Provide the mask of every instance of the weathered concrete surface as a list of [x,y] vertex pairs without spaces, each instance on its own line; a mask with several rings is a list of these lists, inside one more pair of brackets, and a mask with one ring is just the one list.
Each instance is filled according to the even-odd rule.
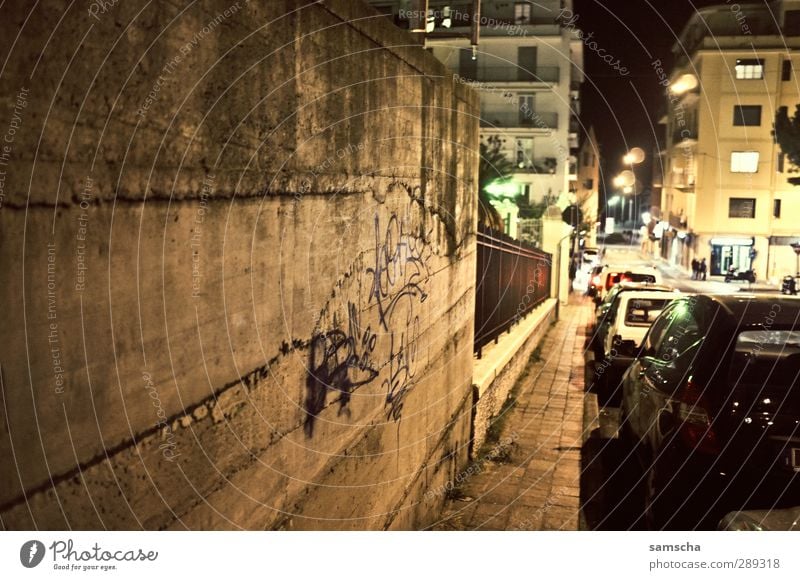
[[438,510],[439,498],[424,500],[425,489],[449,480],[466,461],[470,415],[478,128],[478,96],[453,81],[442,66],[369,8],[351,0],[171,3],[119,2],[100,10],[58,2],[34,9],[20,0],[1,7],[0,44],[10,63],[0,77],[0,94],[16,96],[6,101],[0,127],[17,118],[4,170],[0,223],[2,408],[0,415],[0,517],[5,528],[411,528],[424,526]]

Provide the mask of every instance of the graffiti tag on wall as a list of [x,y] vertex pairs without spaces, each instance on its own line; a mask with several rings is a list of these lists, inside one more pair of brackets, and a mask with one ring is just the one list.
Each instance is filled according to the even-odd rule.
[[380,384],[388,419],[399,420],[405,399],[415,385],[417,356],[421,334],[420,307],[427,300],[431,273],[428,266],[430,250],[423,239],[411,231],[410,218],[392,214],[384,225],[376,214],[374,221],[374,243],[357,272],[356,280],[350,282],[327,307],[332,313],[332,322],[326,330],[317,329],[311,338],[305,408],[307,415],[305,428],[308,436],[313,435],[314,420],[325,407],[329,393],[335,393],[340,413],[347,413],[352,394],[365,385]]

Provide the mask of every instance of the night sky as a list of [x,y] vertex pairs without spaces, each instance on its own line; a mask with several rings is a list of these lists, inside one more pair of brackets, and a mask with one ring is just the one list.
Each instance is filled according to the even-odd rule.
[[668,72],[672,64],[672,47],[685,24],[697,8],[724,3],[723,0],[575,0],[575,12],[578,16],[575,26],[587,34],[594,33],[592,40],[596,40],[598,50],[602,49],[620,61],[618,67],[623,66],[630,70],[626,77],[601,59],[594,50],[584,46],[584,64],[586,76],[582,91],[581,120],[586,130],[592,124],[595,128],[603,157],[605,173],[601,178],[610,178],[623,168],[621,158],[627,149],[638,146],[646,150],[648,161],[636,172],[639,179],[649,184],[653,150],[656,146],[656,135],[663,132],[663,127],[656,124],[664,108],[664,90],[652,65],[653,60],[660,59]]

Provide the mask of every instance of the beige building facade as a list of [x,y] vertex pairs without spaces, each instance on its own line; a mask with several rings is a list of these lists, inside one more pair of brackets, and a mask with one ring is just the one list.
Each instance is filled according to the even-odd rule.
[[[800,100],[800,2],[779,1],[770,3],[725,5],[699,10],[687,24],[675,46],[676,60],[667,82],[668,114],[661,213],[664,229],[661,241],[662,258],[688,268],[692,259],[706,259],[710,276],[722,276],[731,267],[741,270],[753,269],[758,280],[776,282],[783,276],[795,272],[796,256],[790,244],[800,240],[800,190],[786,181],[797,172],[782,153],[773,136],[774,118],[780,107],[787,107],[791,116]],[[653,61],[654,74],[659,75],[660,62]]]

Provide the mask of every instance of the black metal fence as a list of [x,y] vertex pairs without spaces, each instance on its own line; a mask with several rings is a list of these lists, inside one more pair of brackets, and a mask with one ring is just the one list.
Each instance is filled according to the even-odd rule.
[[482,347],[498,337],[549,297],[552,259],[551,255],[525,243],[485,227],[479,226],[477,237],[477,279],[476,288],[474,349],[480,359],[482,352]]

